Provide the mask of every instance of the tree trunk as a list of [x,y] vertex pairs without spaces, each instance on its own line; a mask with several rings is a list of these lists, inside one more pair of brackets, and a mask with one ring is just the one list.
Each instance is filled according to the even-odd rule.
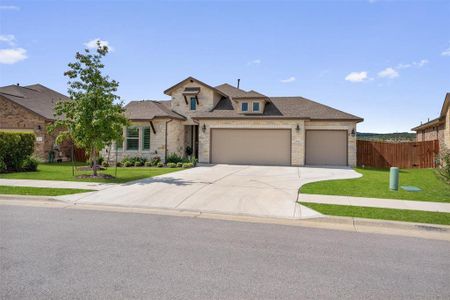
[[95,148],[93,148],[92,153],[92,162],[93,176],[96,177],[97,175],[97,152]]

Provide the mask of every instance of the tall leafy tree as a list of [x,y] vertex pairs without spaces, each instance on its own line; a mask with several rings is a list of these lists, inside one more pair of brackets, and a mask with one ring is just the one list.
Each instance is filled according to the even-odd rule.
[[82,53],[77,52],[75,58],[75,62],[68,64],[69,70],[63,74],[69,78],[68,85],[68,94],[72,101],[58,102],[55,108],[55,115],[57,119],[49,128],[50,132],[60,129],[57,139],[58,142],[69,138],[74,142],[76,146],[85,149],[89,155],[93,163],[93,175],[97,177],[98,161],[98,152],[113,141],[121,138],[123,132],[122,128],[129,123],[124,115],[123,105],[116,93],[119,83],[108,76],[101,73],[104,66],[101,59],[106,56],[108,52],[108,47],[97,42],[97,47],[96,51],[92,53],[87,49]]

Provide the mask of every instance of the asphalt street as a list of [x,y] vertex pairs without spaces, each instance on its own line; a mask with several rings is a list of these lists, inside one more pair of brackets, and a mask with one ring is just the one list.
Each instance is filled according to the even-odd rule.
[[12,206],[2,205],[0,209],[0,299],[7,299],[198,299],[446,299],[450,299],[450,242],[384,235],[266,224],[262,224],[155,215],[55,208]]

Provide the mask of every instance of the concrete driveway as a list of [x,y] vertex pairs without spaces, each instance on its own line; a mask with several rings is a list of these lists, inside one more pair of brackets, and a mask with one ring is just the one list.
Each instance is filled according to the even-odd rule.
[[265,166],[209,165],[205,165],[195,168],[119,185],[91,193],[58,197],[59,199],[81,203],[153,208],[161,208],[227,214],[285,218],[305,218],[319,216],[317,212],[296,203],[298,196],[298,188],[304,183],[321,180],[358,177],[359,174],[348,168],[310,168]]

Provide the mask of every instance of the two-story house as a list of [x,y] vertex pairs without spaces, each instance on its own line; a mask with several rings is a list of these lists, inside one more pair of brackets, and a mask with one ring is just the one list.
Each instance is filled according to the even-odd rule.
[[450,149],[450,93],[447,93],[442,107],[440,115],[436,118],[413,128],[411,130],[416,132],[416,141],[424,141],[439,140],[439,144],[441,149],[445,148]]
[[[185,157],[188,146],[200,163],[248,164],[300,166],[305,165],[327,165],[352,166],[356,165],[356,125],[364,119],[301,97],[277,97],[267,96],[252,90],[248,92],[225,83],[214,87],[192,77],[188,77],[163,92],[171,97],[171,101],[132,101],[126,105],[126,114],[133,124],[124,130],[124,138],[122,143],[114,143],[109,158],[114,161],[116,152],[119,160],[127,156],[143,156],[148,158],[159,156],[163,161],[171,152]],[[107,155],[105,149],[103,155]]]

